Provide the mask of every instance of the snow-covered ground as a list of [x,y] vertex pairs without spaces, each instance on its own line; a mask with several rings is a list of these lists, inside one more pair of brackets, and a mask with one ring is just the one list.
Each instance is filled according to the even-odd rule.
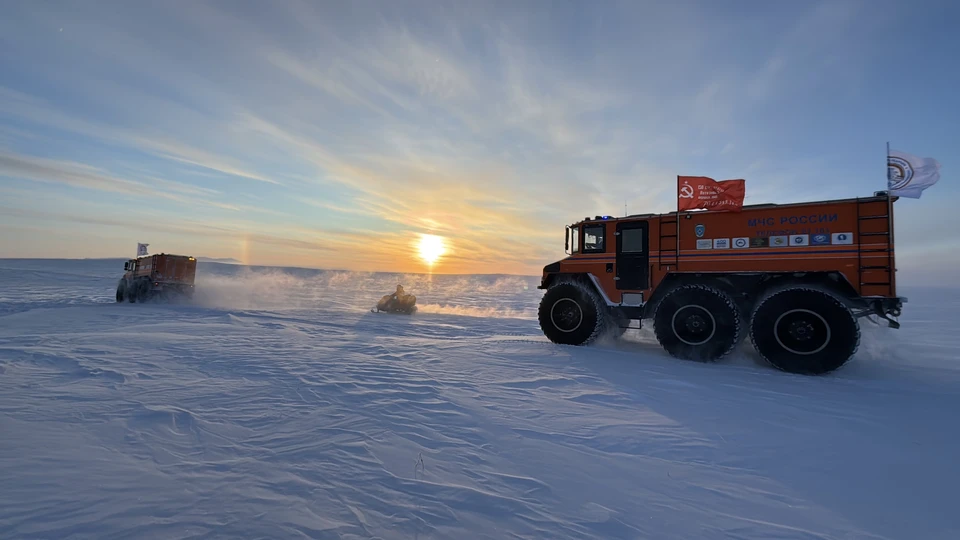
[[[759,364],[748,344],[734,357],[713,366],[671,359],[660,350],[647,329],[629,332],[625,340],[588,347],[564,347],[547,343],[534,319],[539,297],[535,278],[391,276],[201,264],[197,297],[190,305],[115,304],[113,295],[123,261],[0,261],[0,538],[632,538],[959,538],[960,416],[960,292],[945,290],[903,290],[910,297],[899,332],[865,323],[862,350],[844,369],[825,377],[792,376]],[[371,314],[369,308],[399,282],[417,296],[421,311],[413,316]]]

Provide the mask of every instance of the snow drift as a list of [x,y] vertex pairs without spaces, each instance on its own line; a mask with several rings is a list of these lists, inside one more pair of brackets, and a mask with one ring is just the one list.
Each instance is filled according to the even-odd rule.
[[[960,531],[952,495],[960,480],[960,435],[953,427],[960,404],[960,336],[955,330],[960,295],[955,291],[911,290],[899,332],[865,326],[862,350],[845,368],[825,377],[790,376],[759,364],[749,345],[718,365],[683,362],[666,357],[646,330],[629,332],[625,340],[588,347],[561,347],[546,342],[536,324],[536,278],[382,275],[200,264],[195,301],[178,304],[115,304],[112,299],[121,261],[2,261],[0,267],[0,538],[228,537],[405,538],[956,538]],[[370,314],[369,307],[399,283],[418,296],[421,312],[409,317]]]

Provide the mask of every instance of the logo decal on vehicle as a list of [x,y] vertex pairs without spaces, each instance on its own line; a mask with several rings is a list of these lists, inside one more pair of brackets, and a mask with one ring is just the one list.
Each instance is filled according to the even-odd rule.
[[746,237],[733,238],[733,247],[739,249],[743,249],[749,247],[750,243],[750,238]]
[[756,248],[762,248],[769,247],[769,237],[753,237],[750,241],[751,247]]
[[697,239],[697,249],[712,249],[713,245],[713,241],[709,239]]
[[714,239],[714,243],[713,247],[716,249],[728,249],[730,246],[730,242],[729,238],[717,238],[719,239]]
[[832,243],[837,244],[846,245],[853,244],[853,233],[846,232],[848,233],[833,233],[832,238]]
[[770,247],[784,247],[789,245],[788,238],[787,236],[771,236],[770,239]]
[[704,236],[705,232],[705,225],[701,224],[697,224],[695,228],[695,233],[698,238],[702,238]]
[[805,246],[809,245],[809,235],[805,234],[795,235],[791,236],[791,245],[796,246]]
[[826,234],[816,234],[811,237],[811,245],[830,245],[830,236]]

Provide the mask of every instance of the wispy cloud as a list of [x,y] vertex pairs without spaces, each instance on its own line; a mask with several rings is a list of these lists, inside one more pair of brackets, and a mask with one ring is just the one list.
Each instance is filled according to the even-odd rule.
[[82,163],[42,158],[0,151],[0,177],[27,180],[49,184],[60,184],[74,188],[88,189],[125,195],[145,199],[163,199],[176,202],[186,207],[204,206],[239,211],[243,210],[257,212],[257,208],[240,206],[206,198],[218,194],[214,191],[176,181],[148,176],[139,181],[119,177],[99,168]]
[[[817,174],[841,158],[825,155],[796,157],[780,147],[793,141],[788,119],[763,117],[814,89],[841,81],[854,89],[869,49],[843,40],[878,28],[867,3],[847,0],[737,12],[706,2],[557,6],[547,14],[513,2],[446,3],[421,1],[328,3],[291,0],[275,5],[191,3],[176,6],[107,2],[81,8],[68,3],[16,4],[0,23],[9,51],[0,96],[0,174],[28,182],[17,190],[91,190],[117,197],[101,203],[123,216],[127,201],[164,202],[151,210],[167,234],[222,241],[224,257],[239,243],[259,245],[260,263],[423,269],[411,252],[419,232],[447,236],[452,249],[439,271],[534,271],[562,252],[562,225],[589,214],[672,210],[676,174],[747,177],[752,203],[848,189]],[[106,218],[78,206],[50,217],[122,232],[127,220]],[[23,207],[22,220],[39,214]]]

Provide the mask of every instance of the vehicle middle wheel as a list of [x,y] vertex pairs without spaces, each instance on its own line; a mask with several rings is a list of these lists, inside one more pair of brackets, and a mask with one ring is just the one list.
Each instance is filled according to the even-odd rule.
[[837,369],[846,363],[855,353],[859,345],[860,335],[859,324],[850,310],[836,296],[821,290],[802,287],[793,287],[776,292],[761,301],[753,314],[750,333],[755,348],[766,361],[778,369],[792,373],[812,375],[823,374]]
[[555,343],[570,345],[584,345],[594,340],[602,333],[604,326],[605,306],[602,306],[597,295],[578,283],[562,283],[549,288],[542,298],[538,312],[540,326],[546,337]]
[[718,289],[704,285],[685,285],[672,290],[659,302],[654,314],[654,331],[662,347],[671,355],[678,358],[701,361],[714,361],[730,353],[740,341],[741,319],[737,306],[728,294]]

